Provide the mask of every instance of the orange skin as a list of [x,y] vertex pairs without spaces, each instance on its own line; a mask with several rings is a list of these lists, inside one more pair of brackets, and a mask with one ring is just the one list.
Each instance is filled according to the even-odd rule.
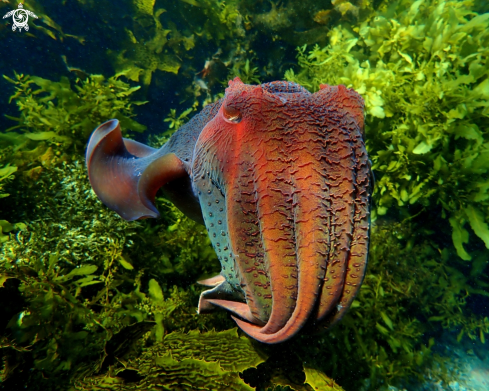
[[[197,142],[196,150],[205,150],[205,164],[197,158],[194,169],[195,188],[200,189],[200,173],[204,172],[225,190],[228,229],[237,277],[251,314],[256,318],[256,325],[234,317],[240,328],[257,340],[268,343],[282,342],[297,333],[309,319],[320,320],[328,318],[329,324],[338,320],[350,305],[363,279],[367,258],[370,173],[367,155],[361,133],[363,129],[363,101],[359,95],[343,86],[336,87],[322,86],[317,94],[291,93],[273,94],[258,86],[248,86],[237,80],[231,82],[219,112],[204,128]],[[236,313],[235,303],[229,303],[228,309]],[[227,308],[222,300],[218,306]]]
[[[214,288],[202,293],[198,312],[204,313],[218,307],[228,310],[242,330],[259,341],[271,344],[286,341],[298,333],[307,323],[327,327],[338,321],[349,308],[362,283],[367,262],[371,181],[370,167],[363,138],[363,100],[357,93],[342,86],[333,87],[324,85],[314,95],[294,83],[276,82],[257,86],[245,85],[237,78],[230,82],[224,98],[206,109],[178,131],[166,145],[157,151],[121,138],[117,122],[110,121],[100,126],[91,138],[87,152],[87,163],[92,186],[103,202],[129,220],[158,216],[152,202],[157,189],[163,186],[178,207],[197,220],[202,217],[222,266],[221,275],[201,282]],[[182,196],[172,189],[172,182],[190,179],[192,192],[182,203]],[[197,207],[189,208],[193,196],[199,202]],[[201,216],[194,217],[199,205]],[[112,173],[108,179],[103,173]]]

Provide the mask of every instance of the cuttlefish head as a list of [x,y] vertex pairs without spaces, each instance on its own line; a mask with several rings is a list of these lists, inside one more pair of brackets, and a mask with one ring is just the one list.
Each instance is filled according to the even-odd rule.
[[[362,281],[365,269],[368,237],[369,166],[362,136],[363,124],[363,100],[354,92],[342,86],[336,87],[323,86],[319,92],[311,94],[301,87],[292,83],[278,82],[255,86],[245,85],[238,79],[231,82],[218,113],[203,129],[196,144],[192,169],[193,187],[199,198],[204,221],[222,266],[220,285],[202,295],[200,308],[207,310],[210,304],[225,308],[234,313],[237,324],[252,337],[266,343],[282,342],[297,333],[309,319],[314,322],[324,320],[330,324],[336,322],[350,305]],[[233,290],[242,293],[242,301],[228,294]]]
[[257,86],[245,85],[238,78],[230,82],[223,99],[207,107],[182,128],[158,151],[122,137],[118,123],[114,120],[101,125],[93,134],[87,150],[87,163],[90,181],[100,199],[127,220],[158,216],[153,199],[159,187],[182,211],[196,220],[204,222],[222,267],[220,276],[201,282],[213,288],[202,293],[199,305],[201,313],[220,307],[230,311],[241,329],[260,342],[277,343],[289,339],[308,323],[330,325],[338,321],[350,306],[362,282],[367,261],[369,220],[370,168],[363,138],[363,100],[357,93],[342,86],[332,87],[324,85],[314,95],[295,83],[277,82]]

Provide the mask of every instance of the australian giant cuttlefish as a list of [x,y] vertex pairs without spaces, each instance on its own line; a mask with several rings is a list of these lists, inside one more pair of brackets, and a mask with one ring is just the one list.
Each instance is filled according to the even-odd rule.
[[242,330],[259,341],[272,344],[284,341],[295,335],[307,323],[328,326],[338,321],[349,308],[362,283],[367,262],[371,181],[370,167],[363,137],[363,99],[354,91],[343,86],[321,85],[320,90],[312,94],[296,83],[274,82],[256,86],[244,84],[237,78],[230,82],[223,99],[207,106],[174,134],[164,146],[157,150],[122,137],[118,121],[112,120],[100,125],[92,135],[87,148],[87,166],[92,187],[102,201],[126,220],[132,220],[158,216],[154,201],[157,190],[162,187],[166,196],[188,216],[205,224],[222,267],[220,275],[202,282],[213,288],[200,294],[199,312],[203,313],[219,307],[229,310]]

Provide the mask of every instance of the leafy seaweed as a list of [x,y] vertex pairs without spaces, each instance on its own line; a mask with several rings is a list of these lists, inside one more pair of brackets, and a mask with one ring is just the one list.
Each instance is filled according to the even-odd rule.
[[[90,378],[76,383],[74,389],[79,390],[95,390],[111,388],[117,385],[119,390],[147,389],[152,388],[192,390],[254,390],[239,377],[239,372],[258,365],[265,360],[266,356],[257,352],[248,338],[238,336],[236,328],[226,331],[201,333],[196,331],[186,334],[176,332],[166,335],[161,342],[143,350],[141,355],[111,369],[111,375],[103,375]],[[138,381],[127,383],[124,378],[128,371],[133,371]]]
[[0,168],[0,198],[4,198],[9,196],[9,194],[5,192],[4,191],[3,189],[5,185],[8,181],[12,179],[12,175],[17,171],[17,167],[16,166],[12,166],[8,164]]
[[358,91],[365,98],[367,147],[376,178],[376,186],[374,194],[369,268],[359,295],[339,327],[331,331],[334,342],[326,338],[326,346],[335,358],[321,368],[346,387],[358,388],[359,384],[352,384],[339,364],[354,354],[360,356],[355,368],[370,378],[370,385],[374,387],[384,382],[399,386],[407,379],[424,379],[428,370],[444,384],[448,384],[453,375],[445,364],[447,359],[433,350],[443,329],[455,332],[460,340],[465,336],[484,344],[487,332],[487,318],[466,304],[477,297],[487,297],[486,257],[489,249],[487,165],[488,140],[486,131],[489,114],[488,80],[489,36],[486,26],[489,14],[477,15],[471,1],[458,2],[437,0],[409,2],[400,0],[374,13],[359,13],[358,20],[346,19],[329,33],[329,46],[298,47],[299,71],[288,70],[285,77],[317,91],[321,83],[343,84]]
[[358,91],[365,99],[367,118],[366,124],[367,144],[377,178],[375,201],[375,215],[383,215],[396,207],[407,216],[407,208],[419,206],[424,210],[441,207],[443,218],[448,219],[453,229],[453,243],[461,259],[470,260],[471,256],[463,246],[468,241],[467,224],[489,246],[486,219],[480,209],[485,209],[489,198],[487,182],[487,157],[489,145],[485,127],[489,113],[489,74],[486,66],[489,56],[489,34],[486,28],[489,14],[479,15],[470,10],[471,1],[398,1],[391,6],[388,13],[377,13],[355,26],[341,25],[330,31],[330,45],[323,48],[316,46],[308,52],[305,46],[299,48],[298,60],[303,70],[296,75],[293,70],[286,71],[286,78],[318,90],[320,83],[343,84]]
[[[22,365],[32,362],[37,371],[30,380],[34,384],[42,372],[58,375],[58,381],[75,376],[87,361],[92,363],[87,370],[99,369],[104,359],[104,349],[112,338],[135,324],[151,323],[151,338],[157,342],[166,333],[175,330],[184,331],[229,325],[221,315],[204,317],[198,317],[194,308],[199,292],[192,286],[186,290],[170,285],[176,273],[152,267],[158,259],[155,255],[160,245],[157,232],[148,224],[127,223],[100,204],[91,190],[83,165],[79,163],[65,163],[40,173],[37,193],[29,193],[24,201],[36,206],[18,218],[29,222],[21,227],[7,227],[7,231],[16,228],[15,234],[3,242],[0,254],[0,281],[16,281],[18,288],[9,285],[9,295],[20,295],[19,303],[8,324],[8,346],[29,347],[19,355],[9,356],[5,364],[20,371],[7,374],[4,381],[13,381],[22,371]],[[196,241],[191,246],[187,244],[184,257],[196,280],[200,274],[209,273],[205,266],[196,264],[197,260],[205,259],[199,249],[202,244],[208,246],[207,241]],[[170,261],[179,256],[181,243],[174,252],[167,251],[166,255]],[[166,231],[168,240],[179,238],[177,231]],[[173,209],[168,209],[165,215],[170,218]],[[42,380],[38,387],[48,387]],[[136,335],[132,341],[136,342],[140,335]],[[17,202],[23,198],[17,193]]]
[[135,101],[129,103],[129,97],[140,87],[133,87],[119,79],[125,74],[121,73],[107,79],[101,75],[93,75],[84,80],[77,79],[73,87],[65,76],[58,82],[32,76],[15,74],[15,80],[3,75],[6,80],[15,85],[15,92],[10,98],[10,102],[15,101],[22,115],[18,118],[9,117],[19,124],[7,130],[19,129],[25,132],[25,138],[36,141],[47,141],[55,145],[59,144],[84,146],[90,134],[96,126],[110,118],[117,118],[125,129],[140,132],[147,128],[133,120],[133,105],[140,105],[146,103]]
[[331,391],[343,391],[343,389],[335,383],[332,379],[328,378],[325,374],[313,368],[305,367],[304,368],[306,379],[305,383],[311,386],[314,390]]

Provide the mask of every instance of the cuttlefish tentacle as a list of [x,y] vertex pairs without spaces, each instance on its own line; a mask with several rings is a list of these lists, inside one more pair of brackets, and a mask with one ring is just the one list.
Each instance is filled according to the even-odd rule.
[[225,277],[219,274],[213,277],[202,280],[196,282],[200,284],[209,287],[214,287],[224,282],[225,281]]
[[[286,94],[285,102],[269,97],[266,101],[270,105],[262,107],[263,118],[259,122],[263,127],[256,132],[261,141],[255,154],[257,170],[256,177],[261,179],[256,184],[261,236],[271,284],[272,310],[268,322],[258,333],[271,335],[257,339],[271,343],[292,335],[303,326],[314,309],[324,275],[326,246],[324,240],[324,228],[320,216],[326,213],[323,201],[319,196],[321,176],[315,162],[319,161],[318,151],[322,149],[322,139],[310,134],[316,127],[312,118],[308,122],[303,120],[305,112],[303,107],[314,108],[306,114],[311,115],[317,102],[316,96],[309,94]],[[286,107],[288,116],[277,114],[277,106],[285,106],[290,101],[290,107]],[[246,332],[250,331],[254,337],[258,330],[240,324]],[[296,106],[295,102],[299,98],[304,106]]]
[[367,264],[368,250],[368,244],[370,217],[369,213],[370,203],[370,192],[373,185],[372,175],[370,169],[370,164],[365,150],[357,146],[355,153],[356,157],[356,164],[355,211],[353,219],[354,223],[345,280],[342,295],[336,309],[326,316],[322,322],[321,327],[326,328],[330,327],[340,320],[349,308],[360,288],[364,277]]

